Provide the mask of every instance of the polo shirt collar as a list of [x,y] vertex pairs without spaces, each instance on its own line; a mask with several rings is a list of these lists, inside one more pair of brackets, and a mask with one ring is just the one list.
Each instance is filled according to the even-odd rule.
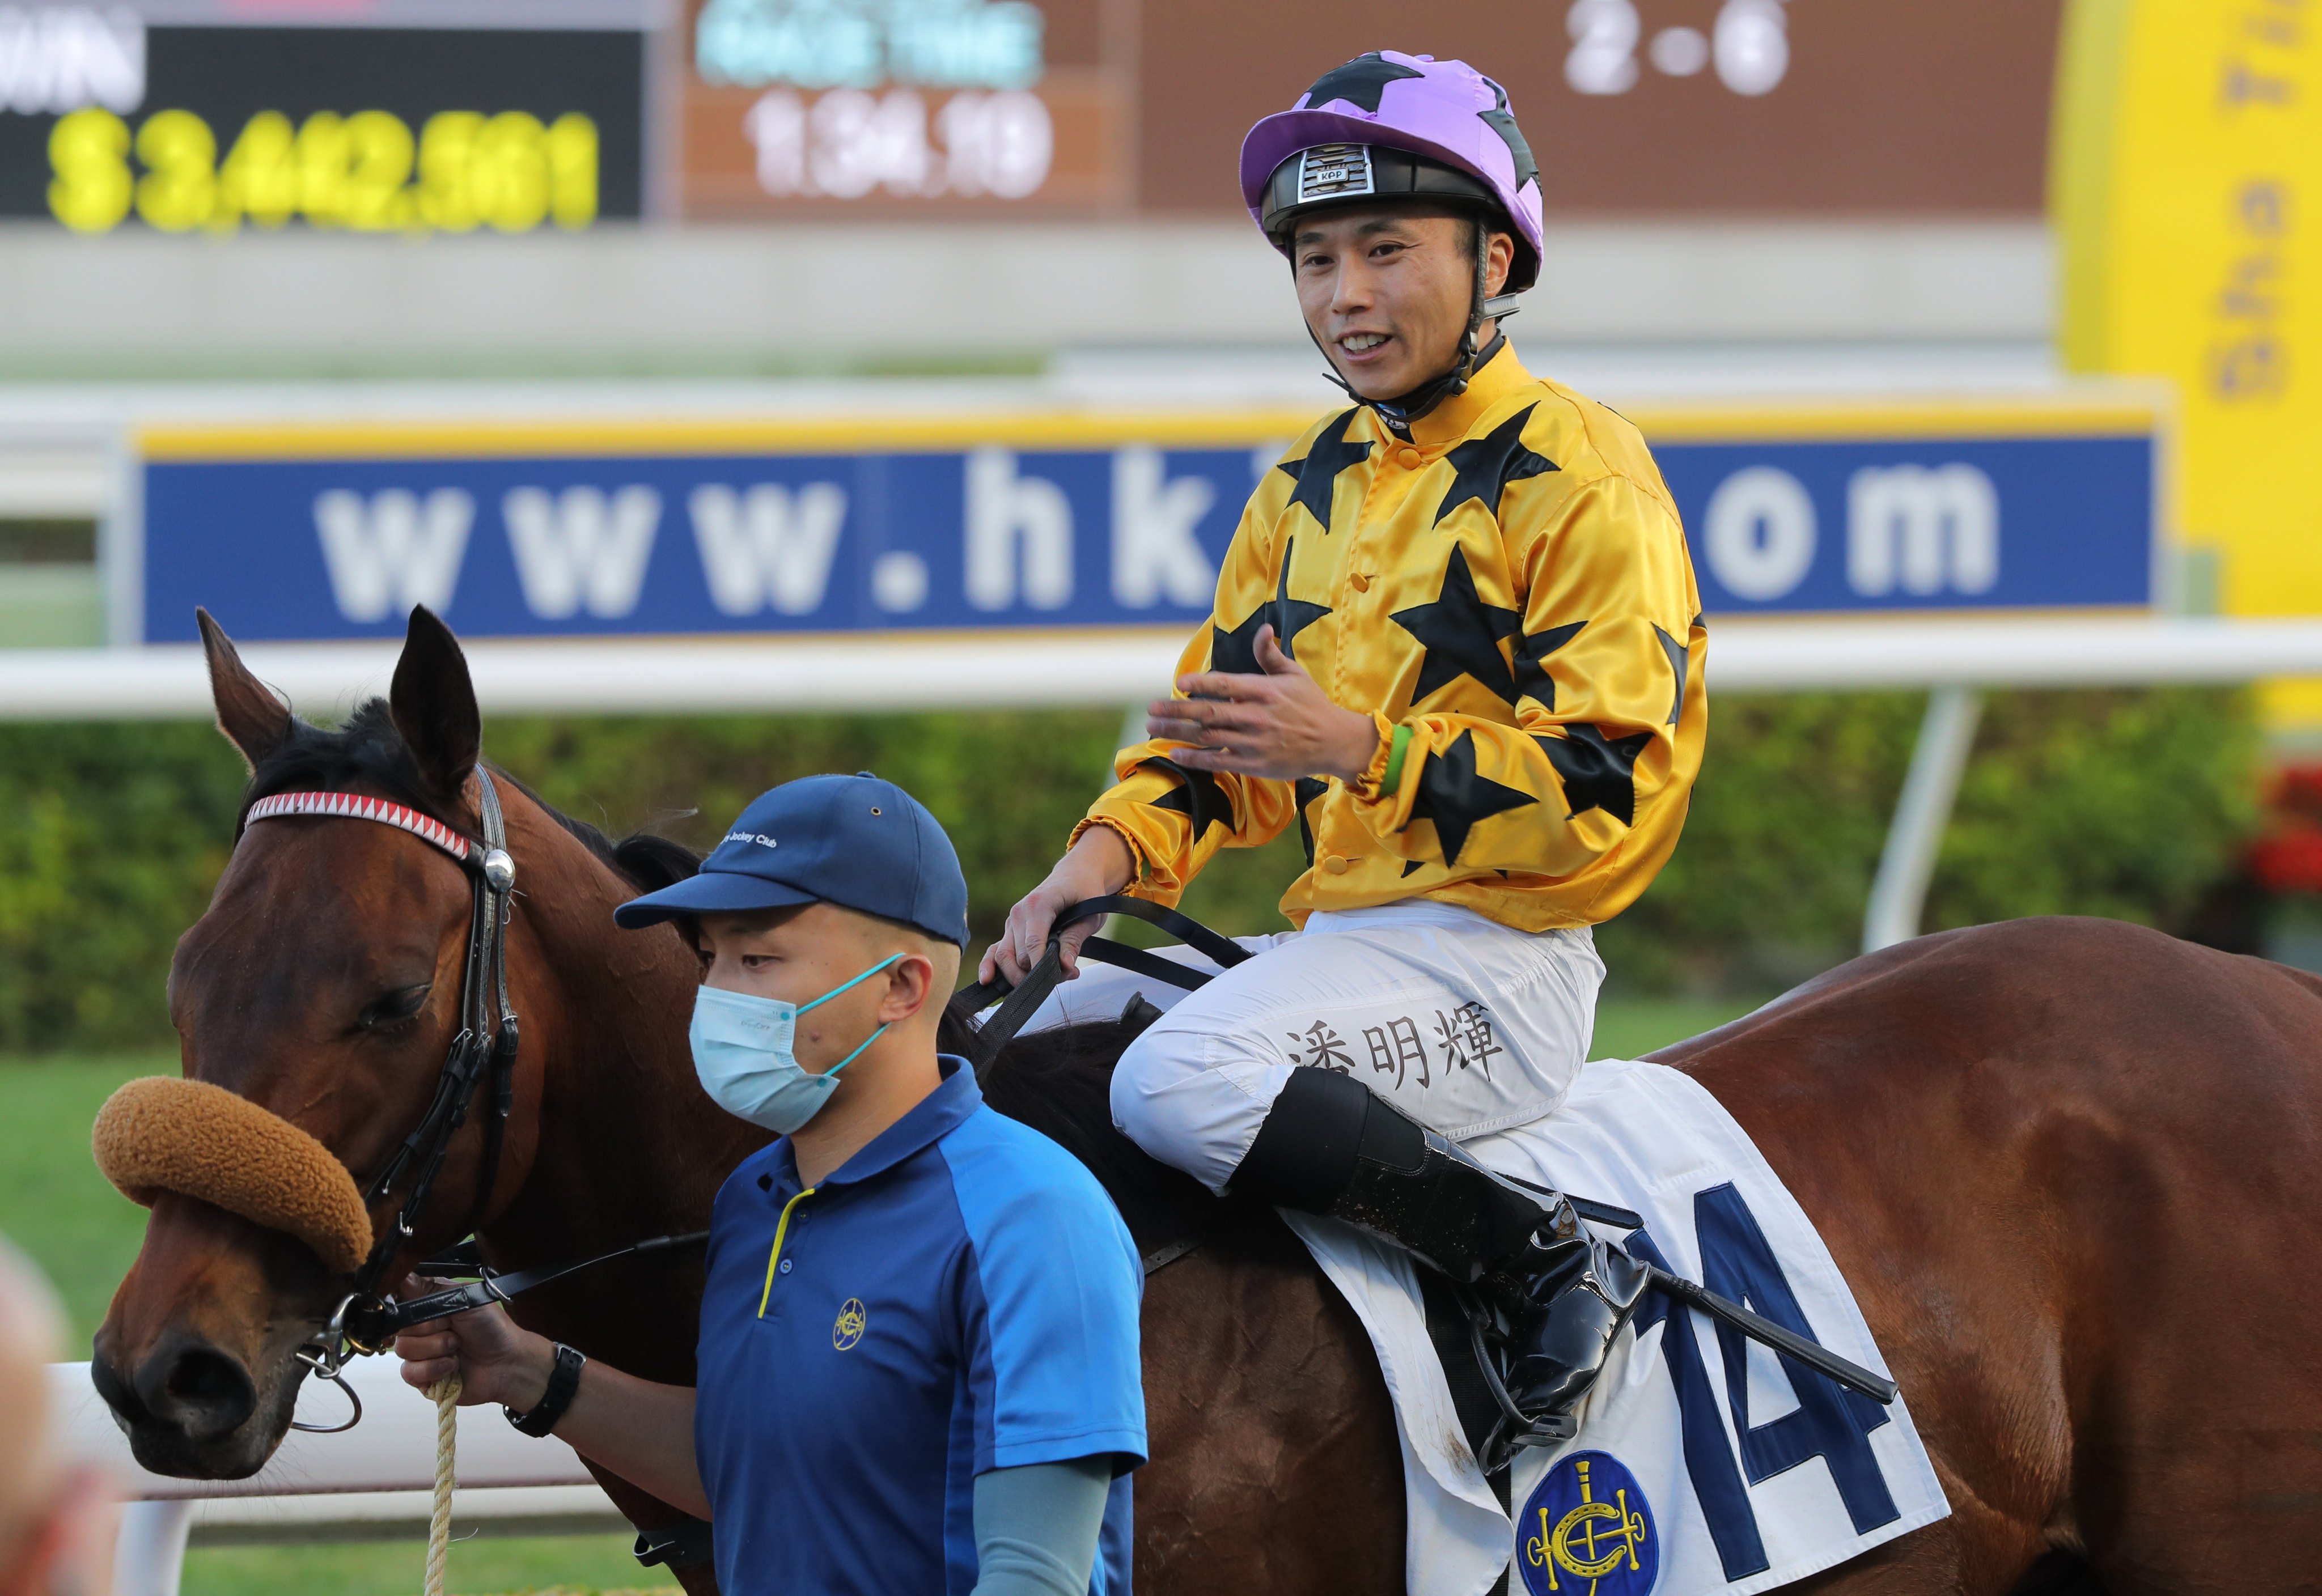
[[1465,392],[1448,398],[1411,424],[1412,442],[1422,448],[1437,448],[1454,443],[1466,437],[1484,415],[1501,399],[1535,380],[1518,359],[1512,344],[1504,344],[1494,356],[1472,374]]
[[821,1181],[823,1187],[866,1181],[943,1138],[982,1107],[983,1100],[974,1072],[965,1060],[955,1055],[939,1054],[937,1062],[944,1078],[938,1087]]

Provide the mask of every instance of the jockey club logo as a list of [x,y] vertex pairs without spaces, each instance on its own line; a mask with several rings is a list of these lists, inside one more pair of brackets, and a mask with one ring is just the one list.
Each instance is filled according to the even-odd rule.
[[1619,1460],[1602,1451],[1575,1452],[1559,1461],[1532,1492],[1517,1524],[1521,1571],[1531,1596],[1647,1596],[1656,1583],[1659,1548],[1650,1506],[1636,1478]]
[[840,1351],[851,1349],[860,1341],[867,1327],[867,1309],[860,1299],[849,1298],[842,1305],[834,1324],[832,1338],[834,1347]]

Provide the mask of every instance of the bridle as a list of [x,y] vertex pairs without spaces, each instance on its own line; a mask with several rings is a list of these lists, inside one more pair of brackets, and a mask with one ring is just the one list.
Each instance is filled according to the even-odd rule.
[[388,800],[344,792],[300,791],[274,794],[249,806],[243,825],[268,819],[308,816],[358,818],[389,825],[420,838],[458,862],[471,880],[472,901],[460,1001],[460,1027],[450,1045],[426,1110],[361,1192],[366,1209],[375,1208],[402,1185],[406,1193],[390,1226],[380,1234],[325,1329],[295,1354],[315,1373],[339,1385],[354,1403],[353,1416],[343,1425],[320,1426],[293,1420],[293,1427],[329,1434],[350,1427],[361,1418],[361,1404],[342,1373],[348,1355],[379,1350],[392,1327],[379,1286],[398,1254],[411,1241],[449,1152],[480,1091],[491,1085],[483,1110],[484,1163],[476,1191],[458,1234],[464,1236],[480,1221],[496,1185],[513,1100],[519,1026],[507,991],[506,938],[517,868],[507,848],[504,817],[493,779],[480,762],[477,767],[481,845],[426,814]]

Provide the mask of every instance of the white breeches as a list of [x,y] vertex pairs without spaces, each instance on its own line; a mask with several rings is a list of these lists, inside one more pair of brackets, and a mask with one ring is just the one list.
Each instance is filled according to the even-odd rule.
[[[1294,1066],[1322,1066],[1352,1074],[1412,1118],[1458,1142],[1532,1121],[1559,1105],[1587,1055],[1602,968],[1587,928],[1522,933],[1458,907],[1415,898],[1371,909],[1314,912],[1303,931],[1238,939],[1257,954],[1191,993],[1090,961],[1033,1015],[1026,1029],[1117,1017],[1135,992],[1166,1012],[1124,1053],[1112,1080],[1114,1123],[1148,1153],[1222,1191]],[[1168,948],[1161,955],[1207,971],[1216,966],[1190,950]]]

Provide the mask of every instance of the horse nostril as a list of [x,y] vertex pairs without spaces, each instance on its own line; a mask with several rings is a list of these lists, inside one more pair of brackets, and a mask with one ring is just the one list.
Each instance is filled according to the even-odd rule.
[[195,1440],[229,1434],[246,1421],[256,1409],[255,1384],[241,1363],[206,1343],[187,1340],[157,1349],[139,1371],[135,1391],[149,1413]]

